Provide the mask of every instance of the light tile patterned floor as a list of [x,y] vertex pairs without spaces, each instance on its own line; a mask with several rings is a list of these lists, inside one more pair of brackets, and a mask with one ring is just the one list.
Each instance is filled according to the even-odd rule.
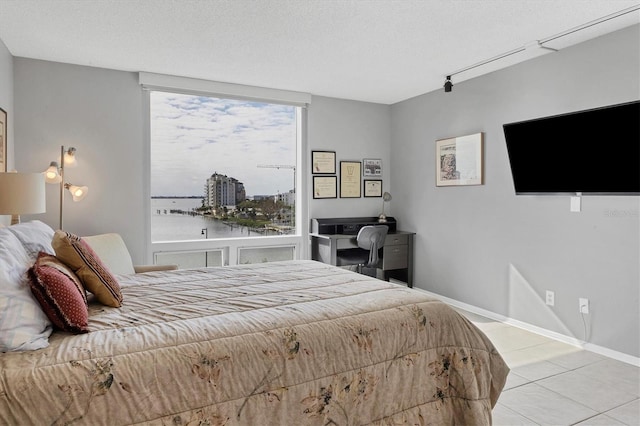
[[535,425],[553,426],[576,425],[625,425],[640,426],[640,368],[520,329],[467,312],[459,310],[480,328],[493,342],[511,369],[506,385],[493,412],[493,425],[498,426]]

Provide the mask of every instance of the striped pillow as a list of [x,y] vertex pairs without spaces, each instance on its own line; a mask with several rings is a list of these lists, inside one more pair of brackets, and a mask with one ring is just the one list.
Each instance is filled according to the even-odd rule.
[[56,230],[51,244],[56,253],[56,257],[72,269],[79,278],[86,290],[94,294],[97,300],[102,304],[113,307],[120,307],[123,300],[119,284],[111,272],[107,268],[88,244],[79,237],[75,235],[61,230]]
[[41,251],[34,265],[29,270],[31,281],[31,289],[46,315],[57,328],[75,334],[88,332],[88,310],[85,290],[77,276],[64,264],[54,256]]

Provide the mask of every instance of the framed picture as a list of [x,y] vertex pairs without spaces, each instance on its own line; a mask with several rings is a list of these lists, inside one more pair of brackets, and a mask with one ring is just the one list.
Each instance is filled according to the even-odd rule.
[[382,177],[382,168],[381,159],[363,159],[363,176],[368,177]]
[[364,197],[382,197],[382,180],[364,180]]
[[333,151],[312,151],[312,174],[336,174],[336,153]]
[[337,176],[313,176],[313,198],[316,199],[337,198]]
[[362,164],[358,161],[340,161],[340,198],[361,198],[361,170]]
[[440,140],[436,140],[436,186],[448,186],[479,185],[483,184],[484,167],[483,160],[483,132],[470,135]]
[[0,172],[7,172],[7,146],[8,142],[7,135],[7,115],[6,111],[0,108]]

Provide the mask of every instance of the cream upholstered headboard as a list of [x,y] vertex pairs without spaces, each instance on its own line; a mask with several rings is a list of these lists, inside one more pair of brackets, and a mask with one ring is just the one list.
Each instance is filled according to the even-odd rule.
[[82,237],[95,252],[100,259],[109,269],[112,274],[134,274],[135,271],[130,254],[122,237],[116,233],[108,233],[98,235]]
[[107,233],[98,235],[81,237],[90,246],[112,274],[131,274],[157,271],[174,270],[178,268],[178,265],[133,265],[132,259],[124,241],[120,235],[116,233]]

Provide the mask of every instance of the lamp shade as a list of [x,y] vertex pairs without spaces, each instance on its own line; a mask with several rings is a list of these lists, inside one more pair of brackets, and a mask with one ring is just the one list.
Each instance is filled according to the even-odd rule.
[[41,173],[0,173],[0,215],[11,215],[45,213],[46,209],[45,186],[44,175]]
[[45,182],[48,183],[59,183],[62,181],[62,177],[59,172],[59,167],[57,162],[53,161],[52,161],[46,171],[44,172],[45,176]]
[[88,191],[88,187],[86,186],[78,186],[70,184],[65,185],[69,191],[72,195],[74,203],[80,201],[85,198]]
[[63,162],[64,166],[65,167],[74,168],[72,167],[77,167],[77,159],[75,155],[76,150],[77,149],[73,147],[69,148],[65,151],[63,146],[63,156],[61,160]]

